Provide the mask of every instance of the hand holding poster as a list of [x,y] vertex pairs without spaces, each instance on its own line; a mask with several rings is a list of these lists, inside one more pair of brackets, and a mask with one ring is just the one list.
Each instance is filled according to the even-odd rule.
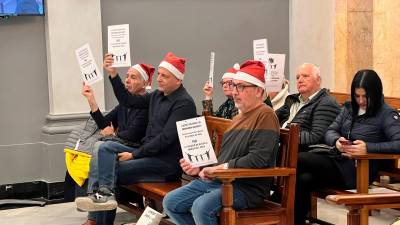
[[91,85],[103,79],[103,77],[102,73],[99,69],[95,61],[91,50],[89,44],[86,44],[79,48],[75,51],[82,75],[83,81],[84,79],[85,84],[90,85]]
[[270,73],[269,79],[266,80],[266,90],[269,92],[278,92],[282,89],[282,85],[284,78],[285,57],[285,54],[268,54],[268,65],[269,75]]
[[177,126],[178,135],[181,146],[183,156],[193,167],[197,167],[212,164],[217,162],[216,156],[213,148],[211,142],[206,125],[204,116],[176,122]]
[[130,67],[131,65],[130,49],[129,34],[129,24],[125,24],[121,25],[118,25],[108,26],[108,53],[112,55],[114,60],[113,67]]

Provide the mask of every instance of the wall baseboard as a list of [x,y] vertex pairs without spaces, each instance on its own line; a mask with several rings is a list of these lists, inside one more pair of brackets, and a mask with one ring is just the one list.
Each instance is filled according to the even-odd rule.
[[44,181],[32,181],[34,182],[29,182],[10,184],[6,184],[0,185],[0,199],[41,199],[47,202],[57,201],[62,201],[64,198],[64,182],[60,182],[48,183]]

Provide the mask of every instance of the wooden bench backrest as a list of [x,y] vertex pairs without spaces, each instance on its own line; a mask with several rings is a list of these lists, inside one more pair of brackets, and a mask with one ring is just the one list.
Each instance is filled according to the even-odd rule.
[[225,132],[229,127],[232,121],[232,120],[221,118],[210,116],[205,116],[205,118],[210,138],[213,144],[215,153],[216,153],[217,157],[219,153],[221,148],[222,140],[223,135]]
[[[297,159],[299,142],[299,137],[300,129],[298,124],[293,123],[290,125],[290,129],[282,128],[280,130],[280,144],[277,159],[276,167],[297,168]],[[294,206],[295,179],[295,175],[291,176],[285,177],[277,177],[276,182],[275,191],[280,192],[282,196],[281,205],[286,208],[293,208]]]
[[[330,95],[335,98],[339,105],[343,106],[344,102],[349,101],[351,101],[351,97],[349,93],[330,92]],[[398,111],[400,111],[400,98],[398,97],[384,97],[384,101],[389,105]]]
[[[277,157],[276,167],[293,168],[297,168],[297,157],[299,141],[299,135],[300,129],[298,124],[291,124],[290,129],[284,128],[280,128],[280,144]],[[231,123],[231,120],[209,116],[205,116],[206,123],[211,140],[214,140],[214,149],[217,155],[220,151],[222,140],[223,135],[229,127]],[[275,181],[275,191],[279,191],[282,196],[282,202],[281,200],[282,207],[289,208],[293,208],[294,206],[295,175],[291,176],[285,177],[278,177]]]

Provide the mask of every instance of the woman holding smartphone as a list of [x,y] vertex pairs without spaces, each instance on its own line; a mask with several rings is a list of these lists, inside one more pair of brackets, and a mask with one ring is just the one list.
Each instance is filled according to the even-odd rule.
[[[325,135],[325,141],[327,145],[331,146],[330,151],[325,153],[317,152],[305,152],[299,153],[298,164],[295,207],[296,216],[295,214],[296,225],[305,224],[305,218],[310,206],[310,195],[313,190],[320,188],[326,188],[333,187],[349,189],[356,187],[356,169],[354,160],[349,159],[348,156],[370,153],[400,153],[400,122],[398,112],[384,102],[382,83],[376,72],[372,70],[361,70],[356,73],[351,86],[351,102],[346,102],[340,113],[328,129]],[[386,162],[372,160],[370,163],[370,182],[375,179],[380,168]]]

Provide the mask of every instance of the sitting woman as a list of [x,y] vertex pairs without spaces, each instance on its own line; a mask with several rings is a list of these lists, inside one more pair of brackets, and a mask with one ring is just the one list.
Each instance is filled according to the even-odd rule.
[[[287,96],[289,95],[289,81],[286,79],[285,78],[282,84],[282,89],[278,92],[268,92],[268,98],[270,98],[271,103],[274,110],[276,110],[283,106]],[[267,104],[266,101],[265,103]]]
[[[331,187],[348,189],[355,188],[356,184],[356,168],[355,162],[346,156],[370,153],[400,153],[400,127],[399,114],[384,102],[382,86],[381,80],[375,71],[371,70],[359,70],[353,79],[351,87],[351,102],[345,103],[343,109],[328,129],[325,135],[325,141],[327,145],[331,146],[329,151],[322,151],[318,150],[309,152],[303,152],[299,153],[298,161],[295,204],[295,225],[305,224],[305,219],[309,210],[311,194],[312,191],[321,188]],[[376,178],[378,170],[383,166],[383,161],[370,161],[370,182]]]
[[203,91],[205,95],[205,100],[202,101],[203,111],[214,116],[223,118],[227,119],[231,119],[238,114],[238,110],[235,106],[234,101],[232,95],[232,81],[236,73],[240,68],[239,64],[235,64],[234,67],[228,69],[223,75],[220,82],[221,86],[222,86],[224,95],[227,97],[226,101],[220,106],[216,112],[213,111],[212,97],[213,95],[213,88],[207,80],[203,88]]
[[[223,75],[221,79],[220,83],[223,89],[223,93],[227,98],[225,102],[219,106],[218,110],[215,113],[213,110],[212,95],[213,97],[213,87],[209,83],[209,81],[206,82],[203,88],[203,91],[205,95],[205,99],[202,101],[203,109],[203,113],[218,117],[227,119],[231,119],[239,113],[235,105],[232,95],[233,86],[232,85],[232,80],[234,79],[236,72],[241,68],[237,62],[233,67],[228,69]],[[264,103],[272,108],[272,104],[269,96],[266,96]]]

